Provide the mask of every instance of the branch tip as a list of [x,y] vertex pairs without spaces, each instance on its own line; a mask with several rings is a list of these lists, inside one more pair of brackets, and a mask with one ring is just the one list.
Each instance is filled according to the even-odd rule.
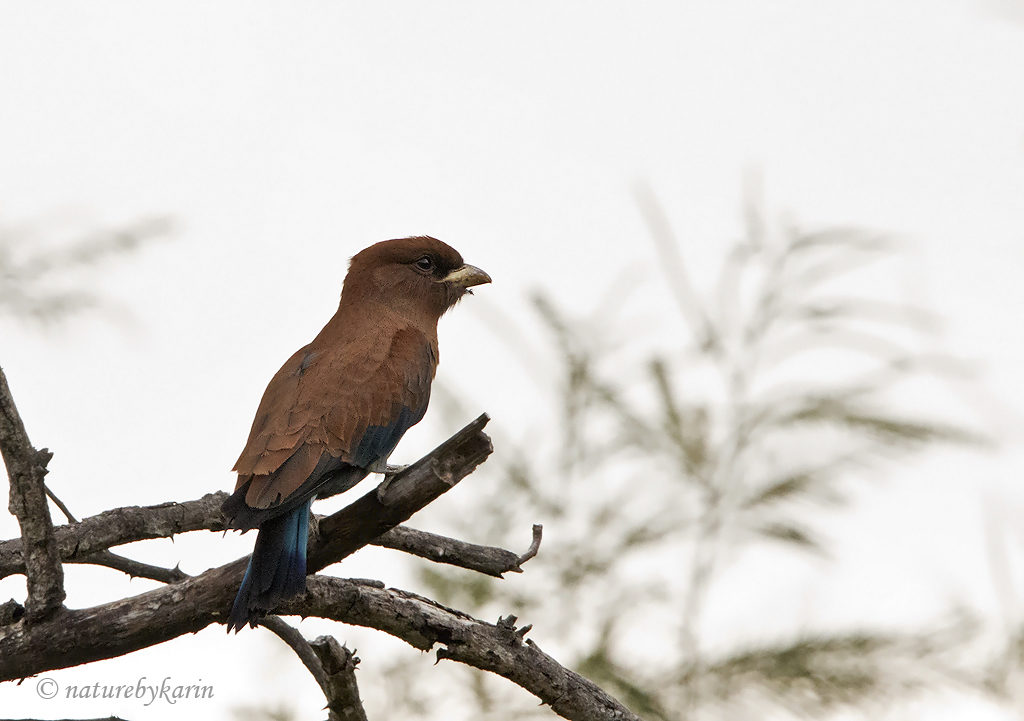
[[532,539],[531,544],[525,553],[519,556],[517,560],[517,572],[522,572],[519,566],[535,557],[539,551],[540,546],[543,534],[543,524],[533,524],[532,529]]

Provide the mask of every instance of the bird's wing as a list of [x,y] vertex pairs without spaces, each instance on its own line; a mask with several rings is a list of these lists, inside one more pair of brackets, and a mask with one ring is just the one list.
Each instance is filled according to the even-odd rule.
[[239,474],[236,491],[248,482],[244,503],[251,508],[270,508],[286,500],[316,474],[325,475],[347,465],[365,469],[375,465],[389,454],[406,430],[422,418],[428,401],[430,384],[436,364],[436,349],[417,331],[406,327],[383,337],[375,332],[335,347],[306,346],[291,357],[271,380],[258,409],[248,441],[234,468]]
[[386,460],[405,432],[423,417],[428,403],[431,383],[436,366],[436,349],[422,334],[412,328],[404,328],[392,334],[386,353],[361,368],[351,384],[347,384],[345,402],[334,404],[330,409],[321,430],[321,440],[326,443],[332,454],[339,455],[354,465],[368,469]]

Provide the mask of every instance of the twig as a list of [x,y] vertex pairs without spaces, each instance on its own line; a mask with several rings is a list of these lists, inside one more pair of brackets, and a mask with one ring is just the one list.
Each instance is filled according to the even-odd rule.
[[[76,523],[55,527],[54,532],[57,547],[63,562],[80,562],[98,552],[114,546],[141,540],[172,537],[178,533],[204,529],[214,531],[226,530],[226,525],[219,508],[228,494],[221,492],[206,495],[198,499],[179,503],[171,502],[145,507],[132,506],[109,510]],[[0,542],[0,578],[25,571],[21,539]]]
[[96,565],[106,567],[123,572],[134,578],[145,578],[165,583],[176,583],[191,577],[177,566],[170,568],[149,564],[132,559],[107,551],[100,551],[80,559],[76,559],[70,562],[80,564]]
[[530,560],[536,556],[539,550],[542,539],[543,527],[541,524],[533,524],[532,529],[532,541],[530,546],[526,552],[518,557],[516,571],[522,572],[518,566]]
[[[54,537],[61,560],[72,563],[84,560],[93,554],[122,544],[151,539],[171,538],[177,534],[206,528],[210,531],[224,531],[226,526],[219,508],[228,494],[217,493],[207,495],[199,499],[182,503],[162,503],[155,506],[128,506],[103,512],[68,525],[59,525],[53,529]],[[22,539],[0,542],[0,579],[25,572],[25,561],[22,551]]]
[[[61,559],[75,563],[97,565],[106,567],[124,572],[133,578],[140,577],[167,583],[174,583],[190,577],[177,566],[170,569],[141,562],[104,550],[80,559]],[[44,484],[45,493],[49,498],[62,512],[70,523],[79,523],[77,519],[62,501],[48,486]]]
[[373,541],[372,545],[398,550],[439,563],[445,563],[499,578],[506,572],[522,572],[520,565],[525,559],[511,551],[497,547],[479,545],[403,526],[398,526]]
[[18,520],[24,545],[28,595],[26,606],[26,619],[33,623],[45,620],[61,609],[65,596],[63,585],[63,571],[56,545],[43,482],[47,463],[52,456],[46,449],[37,452],[31,444],[13,399],[4,373],[0,368],[0,449],[10,480],[10,511]]
[[67,507],[55,493],[44,483],[44,490],[47,496],[62,512],[65,516],[68,522],[73,523],[77,523],[78,519],[73,515]]

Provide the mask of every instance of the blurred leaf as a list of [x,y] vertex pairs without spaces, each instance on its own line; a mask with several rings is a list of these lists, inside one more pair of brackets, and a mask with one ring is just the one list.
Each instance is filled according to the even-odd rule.
[[804,471],[788,474],[778,480],[770,482],[763,488],[743,501],[742,508],[749,509],[768,504],[787,500],[807,494],[819,480],[818,472],[813,471]]
[[797,526],[781,523],[769,523],[753,529],[755,533],[763,537],[795,546],[805,550],[820,552],[824,550],[820,543],[812,537],[808,531]]
[[[559,394],[552,400],[561,418],[546,447],[496,443],[496,453],[524,459],[507,465],[506,484],[485,506],[495,528],[508,528],[508,515],[546,514],[556,531],[525,574],[543,594],[495,582],[483,589],[456,589],[460,579],[448,572],[442,590],[495,607],[529,609],[534,618],[557,619],[549,631],[564,648],[575,648],[578,669],[620,697],[645,718],[694,718],[753,691],[759,694],[754,717],[770,715],[771,705],[783,705],[798,713],[817,712],[838,703],[869,703],[875,695],[951,681],[938,659],[962,642],[959,637],[875,632],[822,634],[785,645],[764,644],[710,663],[699,639],[704,602],[731,554],[728,545],[753,539],[792,551],[827,553],[825,539],[818,538],[801,502],[845,501],[837,486],[862,480],[864,467],[889,453],[919,451],[937,443],[980,441],[962,426],[909,412],[896,401],[898,385],[944,364],[917,346],[934,319],[927,312],[874,298],[838,294],[832,282],[891,256],[892,241],[881,235],[847,227],[813,232],[769,228],[756,207],[745,207],[747,236],[732,244],[712,285],[714,302],[701,298],[690,280],[664,210],[647,188],[637,194],[676,300],[694,335],[690,339],[667,330],[645,359],[621,351],[633,345],[635,327],[619,331],[607,320],[616,310],[617,289],[605,294],[598,316],[573,317],[545,294],[533,298],[541,327],[547,331],[558,363]],[[660,615],[678,617],[677,637],[651,649],[638,648],[633,634]],[[932,665],[930,676],[900,664],[918,658]],[[465,524],[475,529],[488,515],[472,514]],[[644,659],[627,666],[623,657]]]
[[[707,412],[702,408],[681,409],[676,399],[664,360],[660,358],[654,358],[650,364],[651,371],[662,408],[663,428],[662,434],[678,450],[682,468],[689,474],[701,479],[703,470],[708,458],[708,441]],[[628,416],[624,421],[632,428],[636,428]]]
[[94,284],[70,277],[77,271],[99,265],[135,251],[150,241],[168,235],[172,226],[167,218],[149,218],[121,228],[100,232],[64,244],[41,243],[27,231],[0,230],[0,313],[41,325],[53,325],[75,314],[102,307],[104,298],[93,289]]
[[967,646],[976,636],[977,622],[965,615],[937,628],[908,633],[864,631],[806,636],[784,644],[759,647],[728,656],[705,668],[701,683],[708,697],[727,702],[757,686],[768,690],[776,700],[803,711],[821,712],[837,705],[888,699],[940,681],[976,689],[981,685],[981,674],[967,672],[957,664]]
[[786,249],[787,254],[794,258],[820,249],[846,251],[844,255],[849,256],[849,250],[861,253],[877,254],[893,250],[893,241],[885,235],[869,232],[857,227],[832,226],[822,230],[805,232],[793,231],[792,238]]

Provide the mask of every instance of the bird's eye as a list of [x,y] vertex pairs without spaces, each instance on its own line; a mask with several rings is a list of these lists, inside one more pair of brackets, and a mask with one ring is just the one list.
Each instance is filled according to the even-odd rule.
[[432,259],[428,256],[424,256],[415,261],[416,267],[424,272],[428,272],[432,271],[434,267],[434,263]]

